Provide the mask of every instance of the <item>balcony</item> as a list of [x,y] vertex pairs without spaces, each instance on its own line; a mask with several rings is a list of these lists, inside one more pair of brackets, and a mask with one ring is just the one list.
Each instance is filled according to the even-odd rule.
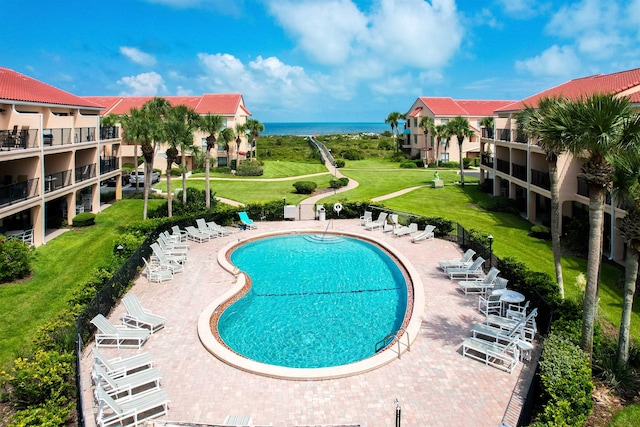
[[523,181],[527,181],[527,169],[526,165],[521,165],[514,163],[511,164],[512,170],[512,174],[511,174],[513,177]]
[[96,174],[96,164],[94,163],[75,168],[75,182],[81,182],[93,178],[95,178]]
[[501,141],[511,142],[511,130],[509,129],[496,129],[497,135],[497,139]]
[[80,143],[94,141],[96,140],[96,127],[86,127],[82,128],[75,128],[74,143]]
[[0,151],[7,151],[39,147],[37,136],[38,136],[38,130],[36,129],[31,130],[24,127],[18,131],[18,126],[14,126],[13,130],[0,130]]
[[45,180],[44,178],[45,186],[44,190],[46,194],[68,186],[71,185],[72,170],[67,170],[59,172],[45,175]]
[[102,126],[104,127],[100,127],[100,140],[118,139],[119,137],[119,128],[116,126]]
[[528,139],[527,135],[523,132],[519,130],[514,130],[513,133],[512,137],[512,141],[520,143],[527,143]]
[[110,172],[118,169],[118,158],[116,157],[104,157],[100,159],[100,174],[102,174]]
[[493,139],[494,137],[494,129],[490,128],[482,128],[482,138]]
[[47,129],[43,129],[43,140],[44,146],[58,146],[70,144],[72,143],[71,136],[71,128],[49,128]]
[[488,167],[493,168],[494,166],[494,157],[488,154],[482,154],[481,159],[481,164]]
[[0,186],[0,208],[38,196],[37,190],[37,186],[39,178],[34,178],[24,181]]
[[510,173],[510,164],[509,162],[505,160],[497,159],[497,167],[496,167],[498,171],[508,174]]
[[550,176],[548,172],[538,171],[540,170],[531,169],[531,184],[546,190],[550,190]]

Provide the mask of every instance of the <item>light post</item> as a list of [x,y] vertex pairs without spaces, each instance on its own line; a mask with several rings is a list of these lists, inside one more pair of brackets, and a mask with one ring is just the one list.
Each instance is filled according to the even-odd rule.
[[490,265],[489,266],[491,269],[492,265],[492,245],[493,237],[491,234],[487,236],[489,243],[489,249],[490,253],[489,260]]
[[396,408],[395,412],[396,416],[396,422],[395,426],[397,427],[401,427],[401,408],[398,399],[395,399]]

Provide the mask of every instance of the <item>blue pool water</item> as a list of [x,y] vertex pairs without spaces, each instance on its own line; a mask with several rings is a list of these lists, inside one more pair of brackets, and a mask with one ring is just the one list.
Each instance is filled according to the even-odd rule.
[[252,286],[248,293],[225,310],[218,321],[218,332],[222,340],[234,351],[250,359],[268,364],[296,368],[314,368],[336,366],[351,363],[374,355],[378,342],[402,326],[407,306],[407,284],[399,267],[387,254],[377,247],[361,240],[338,236],[322,236],[298,234],[260,239],[240,246],[231,254],[231,262],[251,276]]

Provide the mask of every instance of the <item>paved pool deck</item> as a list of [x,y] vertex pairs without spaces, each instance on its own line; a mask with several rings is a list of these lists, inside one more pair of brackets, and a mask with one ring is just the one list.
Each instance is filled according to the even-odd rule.
[[[414,244],[407,236],[397,238],[381,231],[367,231],[355,220],[334,220],[330,222],[306,221],[260,222],[257,230],[247,230],[205,243],[191,243],[185,272],[176,275],[173,280],[159,284],[147,282],[146,277],[139,277],[130,292],[136,295],[144,307],[167,318],[166,327],[152,336],[141,350],[101,348],[101,352],[110,357],[125,357],[144,352],[150,353],[163,376],[161,384],[171,399],[168,414],[157,420],[178,424],[221,425],[228,415],[250,416],[255,426],[281,426],[359,425],[363,427],[395,427],[396,398],[402,410],[402,426],[497,426],[502,422],[515,426],[520,412],[522,401],[533,375],[533,362],[522,363],[510,374],[461,355],[461,343],[470,333],[471,327],[483,319],[477,308],[477,296],[465,296],[438,268],[438,260],[460,257],[462,252],[455,243],[437,239]],[[424,316],[419,334],[411,346],[411,351],[403,353],[401,358],[370,372],[344,378],[318,381],[282,380],[241,371],[220,361],[203,347],[196,332],[199,314],[213,301],[231,288],[236,278],[218,265],[217,251],[232,241],[247,240],[262,233],[298,229],[322,232],[328,227],[333,232],[347,231],[374,237],[401,252],[418,271],[424,284]],[[97,408],[93,402],[90,374],[92,365],[91,350],[94,344],[90,343],[84,351],[81,363],[84,412],[87,426],[94,426]],[[125,308],[119,303],[108,318],[118,325]]]

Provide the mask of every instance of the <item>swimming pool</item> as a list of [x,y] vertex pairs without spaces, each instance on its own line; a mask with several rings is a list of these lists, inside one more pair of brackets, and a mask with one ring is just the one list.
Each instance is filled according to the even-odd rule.
[[[286,235],[279,231],[265,232],[250,235],[246,242],[242,242],[244,234],[237,239],[230,239],[228,243],[216,253],[218,264],[229,274],[230,286],[223,293],[208,304],[199,315],[197,327],[198,336],[204,348],[222,362],[248,372],[280,379],[307,380],[321,380],[346,377],[371,371],[401,358],[404,353],[411,350],[411,346],[419,334],[423,325],[425,304],[424,286],[419,272],[395,245],[380,240],[369,232],[362,233],[342,230],[338,233],[327,235],[352,237],[369,242],[385,251],[397,261],[407,278],[408,299],[404,322],[396,340],[381,351],[370,357],[348,364],[322,368],[293,368],[263,363],[245,357],[230,349],[218,335],[218,320],[226,309],[244,296],[252,287],[251,278],[230,262],[230,254],[245,243],[268,237]],[[290,230],[286,234],[311,234],[319,232],[317,228],[309,227]]]
[[379,247],[359,239],[332,235],[295,234],[255,240],[237,247],[230,255],[230,261],[251,278],[250,291],[223,311],[217,323],[217,330],[222,341],[233,351],[248,358],[262,363],[293,368],[320,368],[348,364],[373,356],[384,344],[384,338],[402,328],[407,308],[407,290],[406,275],[395,260]]

